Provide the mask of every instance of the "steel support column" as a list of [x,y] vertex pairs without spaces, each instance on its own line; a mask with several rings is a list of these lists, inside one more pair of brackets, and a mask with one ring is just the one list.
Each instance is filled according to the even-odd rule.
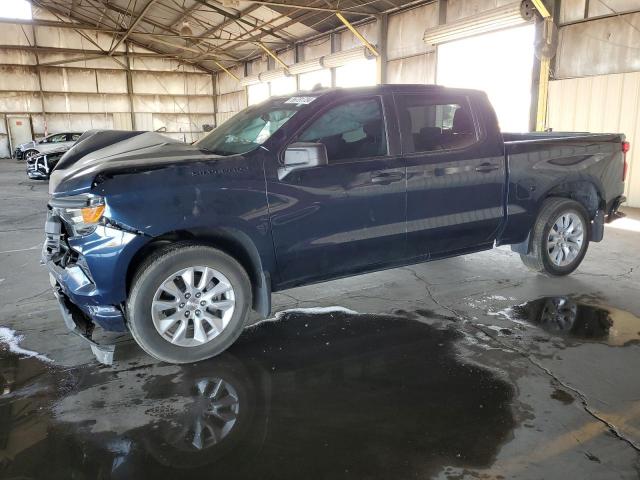
[[382,14],[378,16],[377,21],[378,50],[379,54],[376,58],[376,84],[383,84],[387,83],[387,45],[388,23],[388,14]]
[[[550,71],[550,58],[542,58],[539,62],[539,71],[536,110],[536,114],[535,131],[542,131],[546,130],[547,111],[548,101],[548,94]],[[532,0],[532,2],[542,17],[543,21],[542,30],[539,34],[545,36],[550,36],[553,32],[553,25],[554,21],[552,15],[545,5],[542,0]]]

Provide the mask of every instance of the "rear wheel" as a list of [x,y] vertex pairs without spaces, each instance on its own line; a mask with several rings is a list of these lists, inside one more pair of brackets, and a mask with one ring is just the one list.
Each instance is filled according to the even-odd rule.
[[251,286],[247,274],[238,262],[223,252],[210,247],[184,242],[155,252],[141,266],[135,276],[127,305],[129,328],[135,340],[149,354],[160,360],[172,363],[190,363],[214,356],[224,351],[235,341],[242,331],[251,305]]
[[543,203],[538,217],[531,233],[530,253],[520,255],[523,262],[527,267],[534,271],[552,276],[559,276],[566,275],[574,271],[580,264],[585,256],[590,238],[590,223],[588,213],[582,205],[574,200],[563,198],[550,198]]

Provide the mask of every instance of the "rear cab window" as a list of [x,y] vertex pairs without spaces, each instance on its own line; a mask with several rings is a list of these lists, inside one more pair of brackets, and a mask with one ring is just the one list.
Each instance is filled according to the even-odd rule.
[[407,154],[416,153],[441,152],[467,148],[479,142],[479,135],[470,106],[468,99],[463,95],[411,94],[396,94],[395,99],[400,124],[403,153]]

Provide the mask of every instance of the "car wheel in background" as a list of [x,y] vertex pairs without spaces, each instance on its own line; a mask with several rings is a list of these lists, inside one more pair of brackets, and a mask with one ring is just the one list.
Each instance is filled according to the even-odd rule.
[[28,160],[34,156],[39,155],[39,153],[38,151],[34,149],[29,149],[31,150],[27,150],[23,155],[23,159],[26,160]]

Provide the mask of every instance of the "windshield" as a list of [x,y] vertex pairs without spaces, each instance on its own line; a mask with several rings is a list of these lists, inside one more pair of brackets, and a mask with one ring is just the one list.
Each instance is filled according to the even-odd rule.
[[273,99],[258,105],[245,109],[226,122],[196,143],[198,147],[218,155],[228,155],[241,154],[251,151],[265,142],[297,112],[306,105],[315,100],[315,96],[294,97]]

